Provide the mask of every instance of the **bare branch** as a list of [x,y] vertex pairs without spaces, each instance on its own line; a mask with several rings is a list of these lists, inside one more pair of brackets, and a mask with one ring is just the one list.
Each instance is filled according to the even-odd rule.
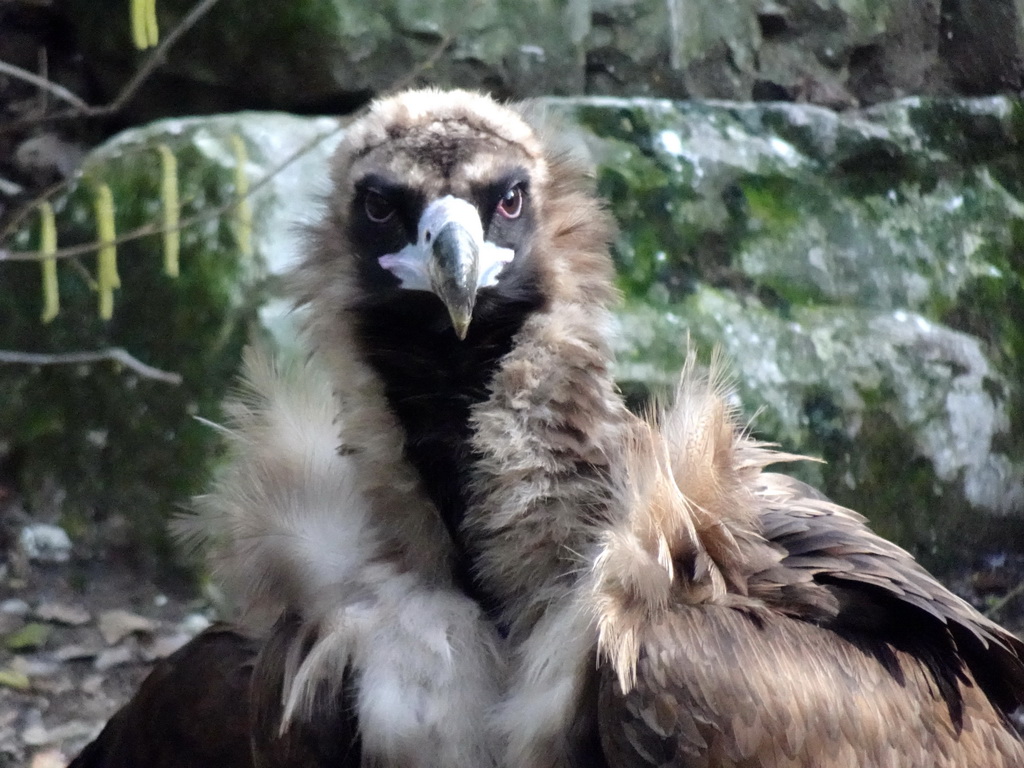
[[182,378],[180,374],[165,371],[146,365],[122,348],[116,347],[99,350],[65,353],[34,353],[0,350],[0,364],[45,365],[85,364],[109,360],[117,362],[137,373],[142,377],[176,385],[181,384]]
[[418,63],[404,75],[392,83],[383,93],[394,93],[404,89],[412,84],[416,78],[432,68],[450,47],[456,38],[454,33],[445,34],[438,44],[426,58]]
[[132,99],[143,83],[163,60],[171,46],[190,29],[216,4],[219,0],[201,0],[159,43],[133,77],[122,89],[116,98],[106,106],[91,108],[87,111],[89,116],[102,116],[115,114]]
[[36,212],[41,204],[57,193],[71,185],[75,177],[69,177],[53,184],[42,191],[32,200],[22,206],[12,217],[0,235],[0,243],[16,233],[20,224],[30,215]]
[[79,110],[87,110],[91,107],[82,99],[67,89],[47,79],[15,65],[0,60],[0,72],[9,76],[31,84],[48,92]]
[[[75,109],[51,115],[11,121],[5,126],[0,126],[0,134],[8,129],[17,128],[27,123],[36,123],[51,119],[56,120],[108,116],[116,113],[129,101],[160,62],[173,43],[192,27],[215,5],[218,0],[201,0],[168,35],[163,38],[141,67],[112,102],[103,106],[92,106],[66,89],[23,69],[0,61],[0,71],[25,80],[48,90],[66,101],[70,99]],[[0,233],[0,240],[7,239],[17,228],[18,224],[42,202],[60,190],[70,185],[75,180],[69,177],[43,191],[39,196],[25,204]],[[0,247],[0,261],[5,260],[10,252]],[[66,96],[58,93],[56,89],[63,91]]]
[[216,4],[219,0],[200,0],[185,17],[159,43],[152,51],[143,64],[109,104],[98,106],[90,106],[80,99],[73,109],[32,118],[24,118],[12,121],[0,128],[0,132],[19,128],[25,125],[47,121],[111,116],[117,113],[132,99],[143,84],[164,59],[171,46],[190,29]]
[[[101,246],[109,244],[119,245],[152,235],[161,234],[169,230],[161,225],[152,222],[140,226],[117,237],[110,243],[92,242],[58,249],[52,254],[46,254],[47,258],[68,258],[94,252]],[[246,198],[250,198],[263,187],[269,183],[282,171],[310,151],[319,144],[343,130],[343,125],[339,124],[336,128],[314,136],[266,173],[260,180],[250,186]],[[237,206],[241,198],[233,198],[225,204],[207,209],[190,217],[181,219],[176,229],[181,230],[200,222],[219,217]],[[15,251],[0,247],[0,261],[35,261],[44,257],[40,251]]]
[[984,611],[984,615],[988,618],[995,620],[999,615],[1005,606],[1014,600],[1024,595],[1024,581],[1022,581],[993,603]]

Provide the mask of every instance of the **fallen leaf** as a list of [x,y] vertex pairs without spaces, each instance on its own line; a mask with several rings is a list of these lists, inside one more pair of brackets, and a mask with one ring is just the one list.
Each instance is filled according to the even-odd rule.
[[60,671],[61,667],[59,663],[37,655],[18,655],[12,661],[10,668],[23,673],[32,679],[43,677],[50,677],[55,675]]
[[152,633],[156,628],[155,622],[145,617],[122,610],[110,610],[100,614],[98,622],[100,632],[105,642],[109,645],[115,645],[133,633]]
[[135,656],[131,648],[123,646],[121,647],[106,649],[97,656],[93,664],[94,668],[98,671],[105,671],[113,667],[126,665],[135,661]]
[[65,768],[67,765],[67,759],[60,750],[53,749],[39,752],[34,755],[30,764],[30,768]]
[[92,618],[89,612],[80,606],[74,606],[55,603],[43,603],[35,610],[35,617],[41,620],[56,623],[72,626],[80,626],[88,623]]
[[93,674],[83,679],[80,686],[82,691],[92,696],[96,695],[102,691],[104,676],[100,674]]
[[8,668],[0,668],[0,686],[10,688],[15,690],[24,691],[30,688],[31,682],[28,676],[22,672]]
[[5,637],[4,644],[9,650],[16,651],[30,650],[42,646],[51,632],[49,626],[36,622],[32,622]]
[[56,744],[66,740],[93,735],[94,725],[83,721],[73,720],[48,729],[41,723],[32,724],[22,732],[22,739],[27,746],[39,746]]
[[13,615],[24,616],[29,613],[30,608],[27,602],[19,598],[11,598],[0,602],[0,613],[12,614]]

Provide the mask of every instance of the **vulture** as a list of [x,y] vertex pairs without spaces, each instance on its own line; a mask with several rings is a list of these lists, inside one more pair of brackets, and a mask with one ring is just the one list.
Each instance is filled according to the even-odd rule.
[[753,439],[735,412],[721,362],[701,368],[690,353],[672,404],[641,417],[628,411],[614,381],[611,342],[616,291],[609,249],[614,223],[596,196],[588,170],[533,109],[506,107],[479,93],[422,89],[379,99],[351,124],[331,164],[332,190],[291,280],[296,304],[305,308],[307,348],[299,360],[281,362],[255,349],[246,355],[246,382],[227,408],[232,461],[182,529],[212,552],[214,572],[237,606],[237,620],[206,631],[156,667],[137,694],[72,764],[73,768],[322,767],[681,768],[1022,768],[1024,741],[1016,726],[1024,700],[1024,644],[943,587],[905,551],[874,534],[861,517],[794,479],[767,471],[772,463],[799,459]]

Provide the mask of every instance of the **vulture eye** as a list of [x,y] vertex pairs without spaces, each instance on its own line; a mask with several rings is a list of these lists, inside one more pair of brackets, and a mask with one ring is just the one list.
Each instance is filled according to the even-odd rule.
[[507,219],[515,219],[519,217],[522,211],[524,192],[521,184],[516,184],[508,190],[498,204],[497,208],[497,212]]
[[395,213],[395,206],[385,196],[378,192],[371,190],[366,195],[364,201],[364,209],[367,216],[373,223],[383,223],[392,218]]

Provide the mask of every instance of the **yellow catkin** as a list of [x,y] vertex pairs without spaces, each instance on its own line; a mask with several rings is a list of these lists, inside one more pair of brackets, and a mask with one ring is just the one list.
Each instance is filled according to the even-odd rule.
[[180,216],[179,187],[176,157],[167,145],[161,143],[158,147],[161,159],[161,199],[163,215],[163,230],[164,273],[174,279],[179,276],[180,232]]
[[139,50],[143,50],[149,47],[149,39],[146,16],[147,14],[147,4],[149,0],[130,0],[131,27],[134,46]]
[[247,257],[253,253],[252,242],[252,235],[253,219],[251,203],[248,197],[249,189],[248,178],[245,171],[247,163],[247,153],[243,139],[237,134],[232,134],[231,141],[235,162],[234,182],[237,201],[234,216],[234,227],[236,239],[240,252]]
[[159,43],[159,31],[156,10],[156,0],[146,0],[145,6],[146,10],[145,17],[145,22],[148,46],[153,47]]
[[97,227],[97,237],[99,244],[97,266],[97,288],[99,295],[99,314],[102,320],[109,320],[113,313],[113,291],[121,286],[117,269],[115,241],[116,237],[115,216],[112,193],[108,185],[102,182],[96,188],[94,204]]
[[60,308],[56,257],[54,258],[57,248],[57,238],[54,212],[50,202],[43,202],[40,206],[40,250],[43,255],[41,262],[43,307],[40,320],[45,324],[51,322],[58,314]]

